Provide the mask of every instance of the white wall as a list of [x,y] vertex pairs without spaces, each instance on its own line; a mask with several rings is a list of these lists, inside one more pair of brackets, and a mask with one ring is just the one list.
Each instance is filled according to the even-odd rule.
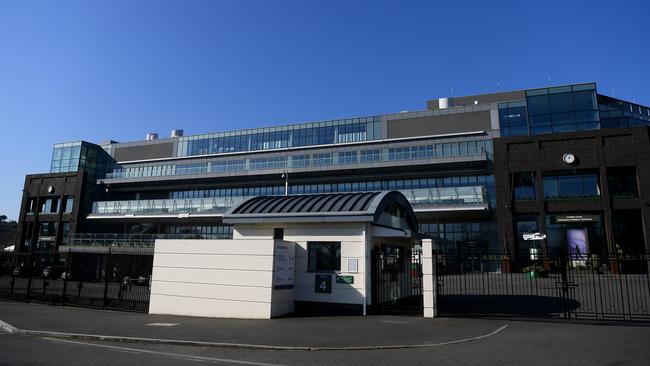
[[[366,268],[370,271],[370,252],[367,244],[372,242],[368,237],[366,228],[371,225],[364,223],[342,223],[303,223],[289,224],[285,223],[275,224],[236,225],[234,229],[234,237],[272,238],[274,228],[284,228],[284,239],[296,243],[296,251],[294,299],[298,301],[323,302],[362,305],[366,299],[366,291],[370,292],[369,288],[370,280],[366,273]],[[335,273],[319,272],[308,272],[307,241],[326,241],[341,242],[341,270]],[[332,294],[317,293],[314,288],[316,274],[332,274]],[[354,284],[342,284],[336,283],[336,274],[354,277]],[[348,259],[357,259],[357,272],[348,271]]]
[[[296,243],[296,270],[294,294],[294,300],[299,301],[325,302],[351,304],[363,304],[365,299],[366,279],[365,273],[366,269],[366,260],[365,225],[361,223],[327,223],[329,224],[289,225],[285,226],[284,239]],[[341,272],[332,273],[332,294],[316,293],[314,287],[316,273],[308,271],[307,241],[328,241],[341,242]],[[354,276],[354,284],[342,284],[336,283],[336,274]],[[348,259],[357,259],[358,264],[357,273],[347,272]],[[317,274],[329,274],[324,271]]]
[[[292,289],[273,290],[273,267],[274,241],[270,239],[249,239],[245,240],[156,240],[152,278],[151,298],[149,312],[153,314],[168,314],[213,317],[242,318],[268,318],[293,311]],[[272,308],[273,301],[278,302]]]
[[[150,307],[150,313],[239,318],[270,318],[294,311],[294,301],[324,302],[363,305],[367,298],[365,293],[369,291],[370,242],[365,223],[297,223],[293,224],[277,224],[237,225],[234,229],[233,240],[156,240]],[[308,271],[307,241],[332,241],[341,243],[341,270],[335,273],[319,272],[317,274],[330,274],[332,279],[332,294],[316,293],[314,287],[316,273]],[[295,273],[293,289],[273,290],[273,231],[275,227],[284,227],[284,240],[295,243]],[[336,274],[354,277],[354,284],[336,283]],[[348,259],[357,259],[357,272],[349,272]]]

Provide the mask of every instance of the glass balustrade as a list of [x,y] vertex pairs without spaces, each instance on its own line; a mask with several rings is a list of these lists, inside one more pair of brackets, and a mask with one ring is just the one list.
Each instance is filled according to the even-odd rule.
[[[116,215],[120,216],[137,215],[168,215],[191,214],[223,214],[231,207],[238,203],[248,199],[253,196],[242,196],[240,197],[212,198],[180,199],[142,200],[120,201],[102,201],[93,203],[92,215],[97,216]],[[469,187],[452,187],[406,190],[399,190],[404,194],[415,209],[423,208],[480,206],[487,206],[486,189],[481,186],[471,186]]]
[[177,214],[191,213],[198,214],[208,214],[225,213],[231,206],[251,197],[230,197],[226,198],[186,199],[135,200],[125,201],[107,201],[93,202],[92,215],[133,215],[137,214],[141,215],[146,214],[156,215]]
[[486,189],[480,186],[472,186],[468,187],[452,187],[425,189],[403,190],[399,191],[404,194],[416,211],[419,208],[425,208],[429,207],[434,208],[444,206],[487,206]]
[[487,155],[491,157],[492,151],[491,140],[471,140],[467,141],[424,143],[370,149],[337,151],[322,153],[257,157],[258,158],[217,159],[209,161],[130,166],[118,168],[106,175],[106,179],[123,179],[165,176],[194,175],[213,173],[229,174],[239,172],[305,168],[314,167],[364,165],[370,163],[375,163],[401,161],[414,161],[428,159]]

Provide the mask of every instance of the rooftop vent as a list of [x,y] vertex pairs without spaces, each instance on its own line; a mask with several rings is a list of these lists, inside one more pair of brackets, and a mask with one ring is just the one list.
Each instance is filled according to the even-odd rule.
[[158,133],[147,133],[146,137],[146,141],[149,141],[158,139]]
[[439,98],[439,109],[445,109],[453,106],[453,99],[451,98]]
[[171,131],[171,136],[172,138],[181,137],[183,136],[183,132],[185,132],[181,129],[175,129]]

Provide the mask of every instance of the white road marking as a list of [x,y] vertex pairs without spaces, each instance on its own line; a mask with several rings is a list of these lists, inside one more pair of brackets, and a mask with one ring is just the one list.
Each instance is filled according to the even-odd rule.
[[9,334],[12,334],[16,332],[17,330],[17,328],[1,320],[0,321],[0,330]]
[[179,323],[148,323],[147,326],[154,326],[169,327],[179,325]]
[[411,324],[413,323],[403,321],[399,321],[385,320],[381,320],[382,323],[397,324]]
[[178,359],[201,362],[220,363],[228,363],[244,365],[263,366],[284,366],[282,365],[240,360],[217,358],[173,353],[126,347],[105,345],[99,344],[51,338],[42,338],[52,342],[78,345],[94,347],[107,349],[117,351],[135,353],[147,354],[170,357]]

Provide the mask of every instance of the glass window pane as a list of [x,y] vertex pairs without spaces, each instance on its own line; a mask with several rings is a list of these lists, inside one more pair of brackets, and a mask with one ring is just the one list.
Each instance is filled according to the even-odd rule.
[[574,102],[575,110],[582,110],[597,109],[596,94],[594,91],[584,91],[580,92],[574,92],[573,97],[574,95]]
[[577,122],[593,122],[598,121],[598,117],[596,109],[591,111],[580,111],[575,113],[575,118]]
[[528,110],[529,114],[541,114],[550,113],[549,99],[547,95],[541,95],[539,96],[534,96],[528,97],[527,101],[528,105]]
[[552,94],[549,96],[551,113],[569,112],[573,110],[573,102],[572,93],[562,93],[560,94]]

